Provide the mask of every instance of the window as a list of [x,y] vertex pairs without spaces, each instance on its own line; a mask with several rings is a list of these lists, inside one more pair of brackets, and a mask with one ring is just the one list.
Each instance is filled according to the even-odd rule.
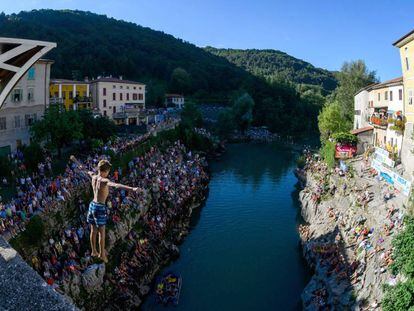
[[103,112],[103,114],[106,118],[107,114],[107,111],[105,110]]
[[113,106],[113,113],[116,113],[116,106]]
[[133,96],[133,100],[137,100],[138,97],[136,93],[134,93]]
[[406,66],[406,70],[409,71],[409,62],[408,57],[405,58]]
[[143,100],[143,94],[141,92],[139,95],[139,100]]
[[59,92],[55,92],[54,95],[54,97],[58,98],[59,96]]
[[390,91],[389,96],[390,94],[390,101],[393,101],[393,91]]
[[134,85],[133,89],[136,90],[136,87]]
[[408,104],[411,105],[413,104],[413,91],[414,90],[410,89],[408,91]]
[[35,69],[36,68],[32,67],[28,70],[28,80],[34,80],[35,78]]
[[23,96],[23,92],[22,89],[14,89],[12,92],[11,96],[11,100],[14,102],[19,102],[21,101]]
[[141,88],[143,87],[139,87],[139,90],[143,89]]
[[126,96],[126,100],[129,101],[130,96],[129,95],[131,94],[127,93]]
[[113,99],[115,102],[116,98],[116,93],[113,93]]
[[120,99],[122,102],[123,98],[123,94],[122,93],[118,94],[120,95]]
[[378,101],[380,101],[380,93],[378,93]]
[[21,127],[21,123],[20,119],[21,121],[20,115],[18,115],[14,117],[14,126],[15,128],[19,128]]
[[131,87],[128,86],[125,88],[129,89]]
[[113,85],[113,89],[116,89],[116,85]]
[[120,89],[123,89],[123,86],[121,84]]
[[69,91],[69,99],[73,99],[73,91]]
[[107,104],[106,99],[104,99],[103,102],[103,107],[106,108]]
[[106,88],[103,88],[103,96],[106,96]]
[[360,115],[361,113],[361,111],[359,110],[355,110],[354,113],[354,115]]
[[30,126],[36,121],[37,117],[37,115],[35,114],[26,114],[25,117],[25,126]]
[[401,89],[399,89],[399,100],[402,100],[403,98],[403,90]]
[[384,98],[386,100],[388,100],[388,91],[385,91]]
[[6,117],[1,117],[0,120],[0,130],[5,130],[7,129],[6,124]]
[[28,88],[28,100],[29,102],[34,101],[34,88]]

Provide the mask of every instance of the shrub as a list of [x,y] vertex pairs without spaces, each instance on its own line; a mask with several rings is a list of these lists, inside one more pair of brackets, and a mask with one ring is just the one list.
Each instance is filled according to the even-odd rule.
[[387,311],[414,310],[414,217],[410,217],[405,219],[405,228],[393,241],[394,250],[393,254],[394,262],[391,268],[394,274],[400,273],[408,279],[404,282],[399,282],[395,287],[387,286],[384,287],[385,295],[383,299],[383,310]]
[[335,143],[330,141],[325,141],[322,146],[320,150],[321,157],[322,157],[328,166],[329,168],[333,168],[335,165]]
[[296,163],[297,163],[297,167],[301,169],[304,168],[305,164],[306,166],[306,157],[303,155],[301,155],[301,156],[297,158]]
[[344,144],[349,144],[356,145],[358,142],[358,137],[350,133],[345,132],[341,132],[333,135],[334,140],[339,143]]

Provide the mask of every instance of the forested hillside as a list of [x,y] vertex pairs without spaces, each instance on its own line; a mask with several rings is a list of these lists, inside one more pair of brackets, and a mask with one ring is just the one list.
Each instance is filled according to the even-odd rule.
[[10,15],[0,14],[0,36],[25,38],[57,42],[57,47],[46,56],[56,61],[52,67],[52,77],[81,79],[86,76],[92,78],[101,75],[121,75],[125,78],[145,82],[147,86],[147,104],[162,104],[164,92],[179,92],[203,102],[212,101],[226,103],[239,91],[248,92],[254,100],[254,123],[258,125],[268,125],[272,130],[282,133],[297,134],[316,129],[316,117],[321,105],[320,95],[317,90],[307,89],[299,94],[295,85],[283,82],[270,83],[264,79],[256,76],[233,64],[226,59],[212,54],[192,44],[167,34],[127,22],[88,12],[65,10],[36,10]]
[[281,51],[268,49],[264,50],[252,49],[240,50],[242,49],[218,49],[211,47],[206,47],[205,50],[215,55],[224,57],[231,62],[255,75],[264,77],[270,79],[287,79],[295,83],[318,85],[327,91],[331,91],[335,89],[337,85],[337,81],[333,74],[327,70],[316,67],[309,63],[291,56]]

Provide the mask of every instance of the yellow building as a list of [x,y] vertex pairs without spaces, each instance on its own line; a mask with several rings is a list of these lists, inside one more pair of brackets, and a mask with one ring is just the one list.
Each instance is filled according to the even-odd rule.
[[61,79],[56,79],[50,81],[50,104],[63,104],[67,110],[90,109],[92,108],[92,98],[90,92],[90,86],[89,82],[85,81],[76,81]]
[[403,148],[401,158],[407,175],[412,177],[414,181],[414,157],[412,151],[414,146],[413,139],[414,109],[414,34],[414,30],[413,30],[393,43],[395,47],[399,48],[402,68],[404,89],[404,109],[403,113],[406,118],[405,130],[403,140]]

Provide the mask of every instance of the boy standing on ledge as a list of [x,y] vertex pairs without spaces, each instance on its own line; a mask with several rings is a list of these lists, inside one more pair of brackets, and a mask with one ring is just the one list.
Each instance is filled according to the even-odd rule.
[[[98,173],[96,174],[88,170],[88,174],[91,178],[91,182],[94,196],[93,199],[90,203],[87,215],[87,222],[90,226],[91,232],[90,231],[91,256],[98,257],[104,262],[107,263],[108,261],[105,249],[105,228],[107,221],[107,211],[106,202],[109,192],[109,187],[113,187],[117,189],[122,189],[136,192],[140,190],[138,187],[130,187],[125,185],[112,182],[107,178],[111,168],[111,163],[107,160],[100,160],[98,164]],[[96,240],[97,234],[99,241],[99,253],[96,248]],[[82,165],[72,155],[71,159],[81,167]]]

